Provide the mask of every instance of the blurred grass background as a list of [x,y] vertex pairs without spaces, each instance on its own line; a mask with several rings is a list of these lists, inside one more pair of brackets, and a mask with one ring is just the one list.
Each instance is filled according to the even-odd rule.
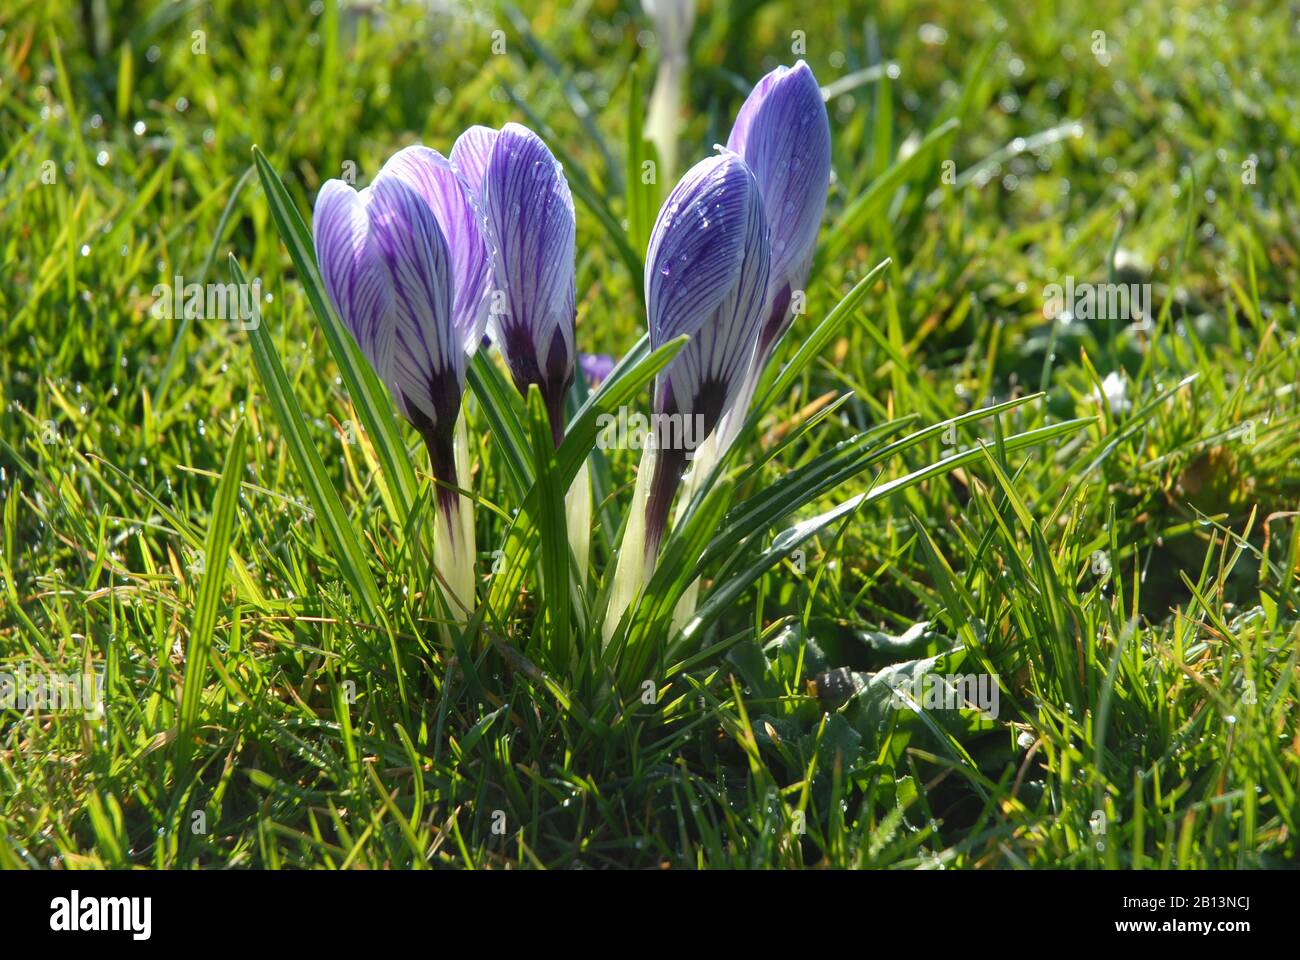
[[[830,95],[834,168],[822,262],[796,340],[881,258],[893,263],[842,338],[764,424],[772,439],[828,391],[856,392],[804,459],[855,430],[907,413],[925,424],[1043,388],[1042,408],[1015,427],[1096,414],[1087,437],[1028,459],[1005,487],[985,470],[958,471],[905,497],[956,576],[947,584],[897,501],[871,505],[809,555],[817,577],[769,573],[719,633],[784,637],[706,669],[672,723],[601,741],[502,671],[486,702],[442,687],[443,665],[422,656],[424,692],[396,702],[373,690],[348,730],[320,686],[346,604],[261,396],[243,333],[226,323],[153,316],[156,284],[224,279],[230,251],[263,283],[263,309],[326,464],[372,542],[383,538],[366,469],[338,440],[349,405],[250,167],[253,144],[265,151],[306,216],[320,183],[353,165],[362,185],[397,148],[418,140],[446,152],[464,126],[520,120],[538,129],[619,223],[633,70],[647,91],[659,51],[638,4],[286,3],[269,10],[238,3],[9,2],[0,13],[0,459],[0,659],[65,669],[103,663],[111,676],[107,721],[0,714],[0,864],[489,864],[1242,866],[1294,858],[1297,785],[1295,591],[1297,478],[1298,77],[1296,8],[1281,3],[701,3],[691,40],[680,142],[683,169],[722,142],[750,85],[800,48]],[[959,722],[937,743],[840,712],[829,724],[803,686],[812,665],[875,670],[902,657],[883,638],[940,615],[953,635],[952,587],[968,591],[993,663],[1019,696],[994,730]],[[196,579],[191,570],[237,419],[253,437],[237,535],[264,607],[222,606],[222,671],[203,707],[207,749],[198,773],[181,777],[166,758]],[[620,356],[645,329],[633,273],[591,207],[578,203],[579,348]],[[1043,287],[1066,277],[1152,284],[1155,329],[1045,319]],[[1112,408],[1093,399],[1107,373],[1127,377],[1127,398]],[[888,181],[867,221],[843,228],[855,198]],[[936,129],[936,140],[897,184],[884,179]],[[1099,845],[1088,818],[1108,810],[1113,830]],[[790,834],[791,809],[806,811],[809,832]],[[1243,678],[1260,692],[1248,711],[1238,701]],[[506,810],[508,836],[491,832],[493,810]],[[192,810],[207,811],[208,831],[190,830]],[[908,656],[941,653],[937,638]]]

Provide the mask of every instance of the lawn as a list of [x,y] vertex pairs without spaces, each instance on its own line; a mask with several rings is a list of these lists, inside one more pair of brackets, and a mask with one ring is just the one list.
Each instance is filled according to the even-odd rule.
[[[1277,3],[701,1],[675,76],[681,95],[666,134],[645,123],[669,53],[639,3],[300,2],[277,4],[12,0],[0,15],[0,695],[0,868],[146,867],[377,868],[1258,868],[1297,861],[1300,777],[1300,391],[1300,104],[1295,11]],[[579,375],[567,398],[568,437],[555,448],[539,398],[519,395],[494,350],[475,354],[464,403],[475,554],[472,615],[456,616],[441,588],[433,527],[439,496],[419,432],[400,417],[323,294],[310,235],[317,192],[332,177],[365,186],[399,148],[422,142],[447,155],[462,129],[515,122],[535,130],[559,159],[575,200],[577,350],[626,360],[598,386]],[[679,500],[654,573],[624,619],[606,617],[641,451],[599,441],[598,415],[650,411],[651,381],[682,344],[649,350],[643,272],[655,217],[680,174],[714,152],[759,77],[803,58],[817,76],[830,118],[832,175],[805,301],[773,357],[729,457]],[[21,702],[19,678],[91,677],[81,709]],[[576,560],[564,490],[585,464],[592,488],[589,559]],[[674,614],[699,577],[698,606]]]

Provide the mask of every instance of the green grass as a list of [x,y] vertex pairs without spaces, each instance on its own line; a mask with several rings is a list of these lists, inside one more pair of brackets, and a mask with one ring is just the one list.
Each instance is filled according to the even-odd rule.
[[[709,3],[697,15],[680,152],[686,166],[723,139],[750,83],[790,54],[794,30],[831,99],[835,175],[807,310],[776,355],[766,395],[729,461],[676,528],[644,601],[604,652],[596,640],[638,452],[595,450],[589,461],[597,492],[589,590],[563,589],[563,490],[594,443],[597,412],[643,399],[658,364],[643,346],[586,406],[559,452],[494,363],[475,361],[468,400],[482,605],[466,631],[448,631],[430,576],[431,496],[423,451],[325,308],[299,228],[321,183],[354,163],[360,185],[400,146],[418,139],[445,152],[463,126],[521,120],[541,131],[563,162],[578,202],[578,339],[582,350],[626,355],[645,332],[639,268],[649,221],[670,184],[625,190],[647,149],[630,126],[655,75],[639,5],[603,0],[530,12],[403,5],[377,13],[292,2],[268,16],[238,4],[10,3],[0,27],[0,672],[104,673],[104,713],[0,711],[0,866],[525,867],[1258,867],[1297,859],[1300,413],[1295,296],[1300,286],[1300,75],[1293,17],[1275,3],[991,3]],[[153,316],[153,289],[180,273],[190,282],[261,278],[261,327]],[[1044,286],[1065,279],[1151,283],[1152,324],[1044,320]],[[891,680],[925,671],[997,675],[999,715],[891,704]],[[697,620],[681,635],[667,629],[675,600],[697,571],[705,577]],[[1124,370],[1128,403],[1113,410],[1093,399],[1105,375]]]

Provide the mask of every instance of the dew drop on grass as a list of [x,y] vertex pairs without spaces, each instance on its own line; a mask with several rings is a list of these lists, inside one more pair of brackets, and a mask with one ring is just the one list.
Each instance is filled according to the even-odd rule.
[[134,124],[132,129],[136,136],[143,136],[146,131],[146,124],[141,120],[137,120]]

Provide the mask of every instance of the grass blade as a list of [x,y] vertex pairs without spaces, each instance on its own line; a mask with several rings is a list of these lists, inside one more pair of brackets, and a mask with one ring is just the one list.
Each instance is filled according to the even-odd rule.
[[[380,619],[379,592],[354,529],[326,472],[318,452],[310,441],[304,419],[264,322],[249,330],[253,356],[259,376],[300,477],[307,488],[308,495],[343,574],[356,597],[371,616]],[[238,284],[245,283],[245,275],[233,255],[230,261],[231,278]]]
[[219,600],[224,588],[227,563],[233,538],[240,482],[245,463],[246,424],[242,420],[237,428],[225,461],[212,510],[202,556],[204,565],[186,652],[185,669],[178,719],[177,745],[179,765],[187,766],[193,744],[191,740],[207,673],[208,654],[213,638]]

